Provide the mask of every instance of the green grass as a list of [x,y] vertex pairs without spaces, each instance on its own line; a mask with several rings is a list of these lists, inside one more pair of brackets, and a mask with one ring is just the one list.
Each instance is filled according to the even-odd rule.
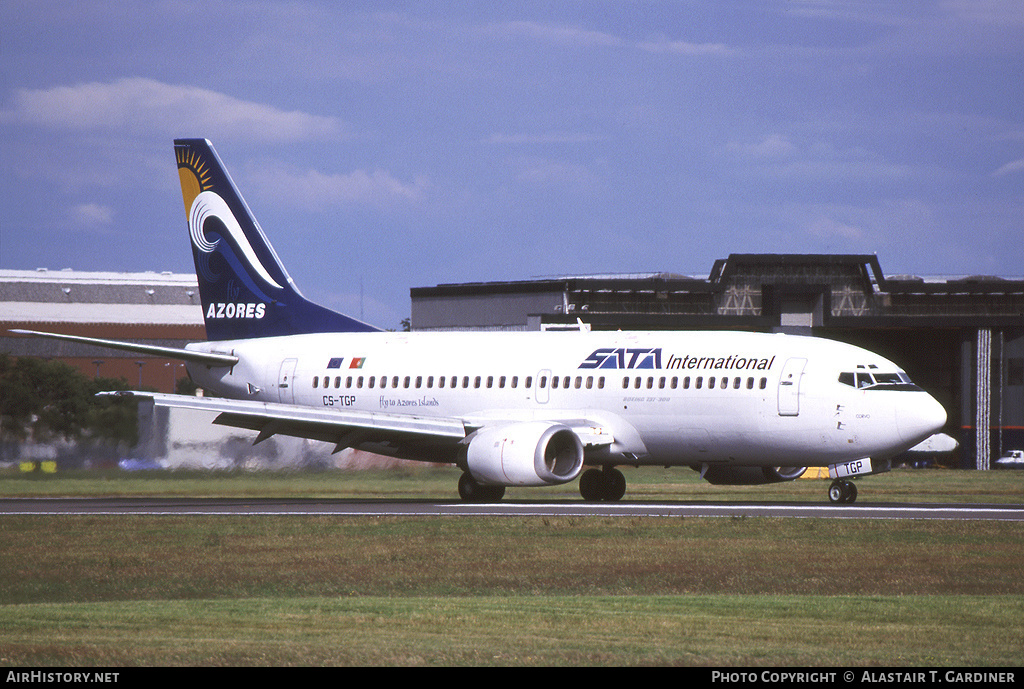
[[[395,469],[309,472],[298,471],[262,472],[231,471],[213,472],[189,471],[124,472],[115,470],[68,471],[52,474],[0,471],[0,497],[39,496],[166,496],[457,500],[458,468],[410,463]],[[860,502],[945,502],[1024,503],[1024,471],[968,471],[935,469],[923,470],[900,469],[858,481]],[[702,481],[697,473],[685,468],[622,468],[629,484],[624,500],[663,501],[767,501],[826,502],[827,479],[807,479],[761,486],[714,486]],[[543,488],[509,488],[505,500],[580,500],[576,481],[562,486]]]
[[1013,639],[1022,606],[994,598],[961,596],[938,600],[930,597],[906,597],[694,596],[570,597],[535,596],[306,598],[89,603],[66,606],[35,604],[4,611],[3,664],[128,666],[137,665],[513,665],[577,666],[585,665],[842,666],[874,665],[1019,666],[1021,658],[1019,638]]
[[[1019,666],[1024,659],[1024,539],[1019,523],[992,522],[718,518],[431,518],[306,516],[11,516],[0,517],[0,662],[7,666],[330,665],[874,665]],[[50,476],[0,475],[0,495],[177,495],[432,499],[453,499],[455,471],[420,467],[393,472],[329,472],[322,474],[121,475],[94,471]],[[861,483],[861,500],[932,502],[951,495],[970,502],[1021,502],[1019,472],[896,471]],[[752,490],[711,487],[693,480],[689,471],[630,470],[633,500],[823,500],[824,481],[804,481]],[[509,500],[577,499],[574,486],[561,492],[509,491]]]

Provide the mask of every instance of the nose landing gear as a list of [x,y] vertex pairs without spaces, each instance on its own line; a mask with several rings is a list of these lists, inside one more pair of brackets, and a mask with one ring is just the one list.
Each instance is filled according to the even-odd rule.
[[837,479],[832,482],[828,491],[829,500],[833,503],[838,504],[850,504],[854,503],[857,497],[857,489],[854,483],[845,479]]

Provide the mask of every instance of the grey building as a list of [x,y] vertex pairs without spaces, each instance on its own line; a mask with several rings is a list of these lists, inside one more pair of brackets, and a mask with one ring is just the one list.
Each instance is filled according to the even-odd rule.
[[593,329],[733,329],[807,333],[864,346],[901,364],[915,381],[943,402],[949,417],[945,432],[961,443],[953,460],[959,467],[989,468],[992,459],[1012,449],[1024,449],[1024,280],[984,276],[929,278],[908,275],[884,276],[877,257],[868,255],[807,255],[735,254],[715,262],[707,278],[663,273],[593,276],[565,276],[524,281],[436,285],[411,289],[412,330],[540,330],[581,326]]
[[173,392],[176,381],[187,375],[181,361],[156,357],[148,357],[89,345],[27,337],[10,333],[11,329],[35,330],[114,340],[126,340],[171,347],[181,347],[188,342],[206,339],[196,275],[150,272],[128,273],[38,269],[34,270],[0,270],[0,351],[13,355],[61,359],[90,376],[123,378],[132,384],[164,392]]

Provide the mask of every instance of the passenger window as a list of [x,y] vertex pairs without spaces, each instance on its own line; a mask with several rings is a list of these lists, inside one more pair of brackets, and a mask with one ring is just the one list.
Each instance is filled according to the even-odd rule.
[[760,380],[760,384],[759,386],[761,390],[766,389],[767,385],[767,379],[763,377]]
[[598,388],[603,390],[605,382],[605,378],[602,376],[598,378]]
[[623,389],[627,389],[629,386],[629,378],[624,376],[622,386]]
[[701,389],[702,385],[702,377],[698,376],[695,380],[695,389]]
[[334,379],[334,387],[336,388],[340,388],[341,382],[341,377],[337,375]]
[[318,376],[314,376],[312,383],[312,387],[315,388],[319,387],[319,378]]
[[582,385],[582,378],[578,375],[575,379],[575,383],[574,385],[575,389],[580,389]]
[[708,389],[714,389],[716,386],[716,377],[712,376],[713,377],[709,377],[708,384]]
[[481,377],[477,375],[474,379],[474,387],[475,389],[479,389],[481,385]]
[[528,389],[532,386],[532,376],[528,376],[527,378],[526,376],[524,387]]
[[514,389],[517,388],[518,384],[518,376],[513,376],[511,379],[511,383],[510,387]]
[[403,387],[407,389],[410,387],[411,378],[409,376],[405,376],[403,382]]
[[754,388],[754,379],[751,377],[747,379],[747,384],[746,386],[748,390],[750,390]]
[[488,376],[486,382],[486,387],[489,389],[493,387],[493,376]]

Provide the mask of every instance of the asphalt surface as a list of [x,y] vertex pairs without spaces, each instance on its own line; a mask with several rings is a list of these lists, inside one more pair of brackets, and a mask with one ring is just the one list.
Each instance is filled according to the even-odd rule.
[[856,503],[852,505],[801,503],[775,503],[661,502],[631,501],[590,503],[581,501],[504,501],[496,503],[472,504],[455,501],[320,499],[180,498],[104,498],[0,498],[0,515],[308,515],[437,517],[442,516],[495,516],[518,517],[534,516],[671,517],[772,517],[838,519],[899,519],[1024,521],[1024,504],[946,504]]

